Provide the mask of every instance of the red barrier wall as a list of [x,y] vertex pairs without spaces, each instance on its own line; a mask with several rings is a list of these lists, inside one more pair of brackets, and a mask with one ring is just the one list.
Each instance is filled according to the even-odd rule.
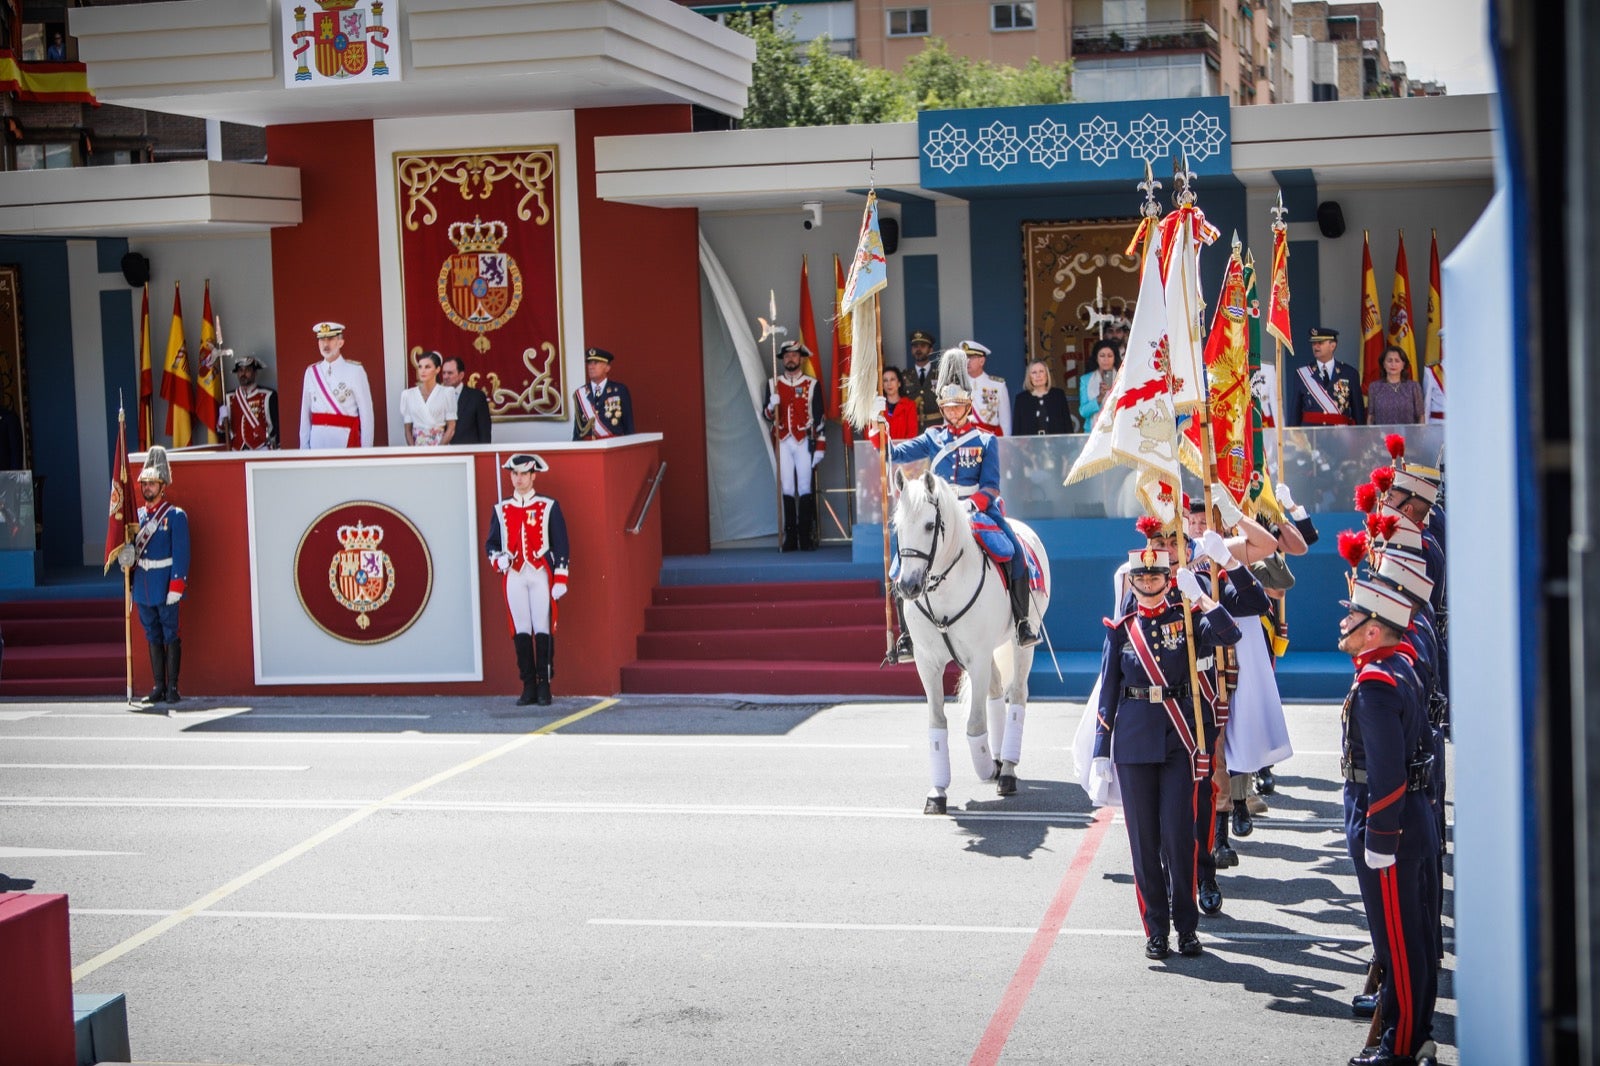
[[[559,500],[569,531],[572,553],[570,591],[560,602],[553,692],[557,695],[613,694],[620,689],[620,668],[636,658],[636,641],[662,563],[661,495],[637,535],[624,532],[642,486],[659,459],[659,439],[652,436],[596,445],[564,445],[539,449],[552,467],[538,478],[538,490]],[[188,695],[349,694],[353,688],[339,685],[256,685],[254,678],[250,576],[244,460],[229,455],[172,455],[174,487],[168,498],[188,512],[191,532],[191,571],[180,617],[183,659],[180,689]],[[516,694],[520,689],[499,576],[485,563],[479,567],[484,681],[424,684],[360,685],[361,694]],[[482,538],[491,506],[503,493],[494,449],[460,448],[451,454],[474,454],[475,508]],[[134,624],[135,690],[148,691],[151,681],[142,630]],[[429,456],[431,449],[383,449],[365,450],[355,457]],[[352,486],[352,499],[359,498],[359,482]],[[302,457],[280,452],[289,461]]]
[[663,495],[665,551],[670,554],[699,554],[710,551],[699,281],[698,214],[694,209],[661,209],[599,200],[596,195],[594,137],[690,131],[692,114],[688,106],[661,106],[578,110],[575,114],[577,145],[585,333],[587,343],[615,353],[614,376],[630,388],[638,430],[663,433],[662,455],[668,465]]
[[320,358],[312,328],[317,321],[332,320],[346,325],[344,357],[362,364],[369,378],[376,422],[375,445],[387,444],[387,399],[398,395],[408,383],[386,381],[382,348],[383,330],[378,251],[378,213],[371,120],[267,126],[268,159],[271,164],[298,167],[301,175],[302,224],[273,230],[271,236],[276,345],[276,378],[280,394],[281,446],[286,449],[299,447],[298,429],[304,369]]
[[0,994],[0,1066],[73,1066],[77,1062],[71,979],[71,965],[67,895],[31,893],[0,893]]

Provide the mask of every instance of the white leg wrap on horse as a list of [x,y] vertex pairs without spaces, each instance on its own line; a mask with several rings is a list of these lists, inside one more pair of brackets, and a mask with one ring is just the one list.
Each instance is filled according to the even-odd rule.
[[1026,704],[1008,704],[1006,710],[1004,739],[1000,749],[1002,760],[1013,764],[1020,761],[1021,748],[1026,709]]
[[930,773],[932,787],[943,790],[949,787],[951,780],[951,767],[948,746],[948,730],[929,728]]
[[989,744],[992,752],[1000,752],[1003,748],[1005,733],[1005,707],[1004,696],[986,699],[986,709]]
[[991,781],[996,777],[995,760],[989,745],[988,734],[967,737],[974,769],[980,781]]

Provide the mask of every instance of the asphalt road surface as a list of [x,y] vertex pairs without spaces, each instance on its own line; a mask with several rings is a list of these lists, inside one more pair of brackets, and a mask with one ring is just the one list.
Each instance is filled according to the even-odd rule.
[[[1363,1045],[1367,1025],[1349,1016],[1370,950],[1341,826],[1337,707],[1295,704],[1288,713],[1297,756],[1278,768],[1279,793],[1223,879],[1224,914],[1202,920],[1204,957],[1146,961],[1122,823],[1092,810],[1072,778],[1070,742],[1082,705],[1046,702],[1030,706],[1019,794],[1004,801],[976,777],[958,740],[948,817],[921,814],[928,779],[925,710],[920,703],[805,704],[708,698],[564,700],[537,716],[499,700],[350,698],[196,702],[172,719],[102,702],[9,703],[0,708],[0,888],[70,895],[75,992],[126,993],[135,1061],[190,1064],[584,1064],[1040,1063],[1342,1063]],[[1444,1062],[1456,1062],[1451,940],[1434,1029]]]

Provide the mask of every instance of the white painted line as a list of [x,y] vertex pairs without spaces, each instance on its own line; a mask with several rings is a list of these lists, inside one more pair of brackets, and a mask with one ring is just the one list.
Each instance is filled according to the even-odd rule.
[[44,710],[32,710],[30,711],[0,711],[0,722],[12,722],[24,720],[30,718],[42,716],[51,713]]
[[[1037,931],[1033,927],[979,926],[916,924],[834,923],[665,919],[590,918],[586,924],[595,926],[810,931],[917,933],[962,933],[1032,935]],[[1317,932],[1252,932],[1203,929],[1204,939],[1214,942],[1241,941],[1264,942],[1349,943],[1370,944],[1370,937],[1357,933],[1348,935]],[[1145,934],[1137,929],[1062,928],[1061,936],[1075,936],[1143,938]]]
[[[263,713],[241,708],[222,712],[180,712],[177,720],[186,722],[209,721],[230,717],[241,718],[245,720],[291,720],[314,721],[335,719],[344,720],[427,720],[433,716],[425,714],[289,713]],[[142,722],[148,720],[149,716],[140,717],[129,713],[61,713],[49,712],[51,719],[92,719],[106,721]],[[4,715],[11,712],[0,712],[0,720],[5,720]]]
[[601,747],[711,749],[844,750],[907,750],[910,744],[827,743],[772,741],[642,741],[595,740],[574,736],[563,737],[566,743],[588,739],[592,745]]
[[357,809],[367,805],[365,800],[331,800],[188,798],[123,797],[38,797],[12,796],[0,798],[0,806],[50,808],[136,808],[302,810],[344,810]]
[[104,771],[127,770],[154,771],[193,771],[224,772],[228,771],[263,772],[302,772],[310,769],[309,765],[253,764],[90,764],[47,763],[43,764],[0,763],[0,769],[21,770],[97,770]]
[[78,850],[64,849],[32,848],[0,846],[0,859],[84,857],[109,856],[126,856],[143,854],[138,852]]
[[[495,916],[437,915],[417,914],[383,914],[316,912],[204,910],[195,913],[193,917],[214,918],[324,921],[432,922],[457,923],[500,923],[509,919]],[[89,908],[70,907],[69,916],[114,916],[165,917],[180,913],[173,909]]]
[[153,736],[110,737],[106,736],[0,735],[0,742],[20,743],[43,742],[106,743],[115,744],[170,742],[195,743],[285,743],[449,745],[482,745],[486,738],[473,739],[435,738],[409,735],[395,736],[391,735],[341,734],[325,735],[304,733],[289,735],[202,735],[190,733],[175,733]]

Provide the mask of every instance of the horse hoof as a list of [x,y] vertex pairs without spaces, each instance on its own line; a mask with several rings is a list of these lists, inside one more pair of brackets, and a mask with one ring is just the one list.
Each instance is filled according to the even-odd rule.
[[1003,762],[997,759],[993,761],[993,771],[986,780],[998,780],[1003,773]]
[[928,797],[925,802],[924,815],[945,815],[947,812],[947,797]]
[[1017,779],[1015,775],[1002,773],[998,778],[998,795],[1003,796],[1010,796],[1015,794],[1017,790]]

